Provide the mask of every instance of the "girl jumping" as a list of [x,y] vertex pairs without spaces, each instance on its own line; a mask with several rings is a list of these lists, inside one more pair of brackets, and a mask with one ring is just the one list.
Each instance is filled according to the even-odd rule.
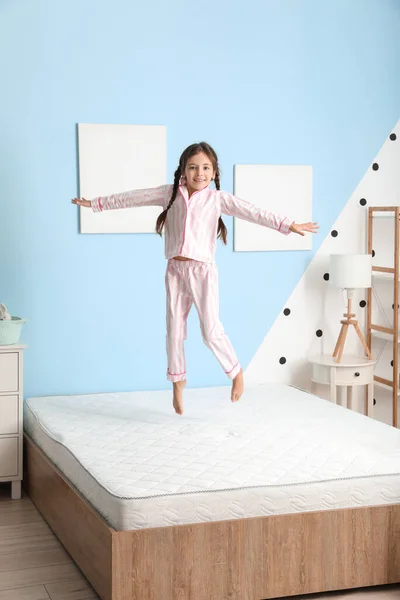
[[[233,348],[219,319],[218,273],[214,258],[217,237],[227,244],[227,230],[220,214],[232,216],[274,229],[286,235],[292,232],[303,236],[306,232],[317,233],[318,225],[313,222],[297,224],[291,219],[269,212],[220,189],[220,172],[216,153],[206,142],[200,142],[185,149],[180,158],[178,167],[175,172],[173,185],[165,185],[155,188],[130,191],[90,200],[74,198],[71,203],[90,208],[95,212],[114,209],[147,206],[160,206],[163,210],[156,221],[156,232],[161,236],[165,226],[165,256],[168,262],[165,276],[167,303],[167,379],[173,383],[173,406],[177,414],[183,414],[182,392],[186,382],[186,368],[183,342],[186,338],[186,323],[191,308],[194,303],[199,316],[202,335],[205,344],[211,349],[227,375],[232,380],[231,401],[239,401],[244,389],[243,372]],[[209,187],[212,180],[216,189]]]

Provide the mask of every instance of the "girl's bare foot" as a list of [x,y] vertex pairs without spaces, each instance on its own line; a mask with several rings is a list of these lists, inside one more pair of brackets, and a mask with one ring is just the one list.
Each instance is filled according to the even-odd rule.
[[240,398],[243,393],[244,389],[244,384],[243,373],[242,368],[240,371],[233,380],[231,394],[231,398],[232,402],[237,402]]
[[183,401],[182,396],[183,390],[186,384],[186,380],[182,380],[184,381],[173,382],[173,406],[177,414],[182,415],[183,413]]

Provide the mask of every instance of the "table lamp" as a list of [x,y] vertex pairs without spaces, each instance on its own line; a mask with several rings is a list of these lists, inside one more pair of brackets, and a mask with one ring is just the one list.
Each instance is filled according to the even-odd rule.
[[354,288],[370,288],[372,284],[372,256],[369,254],[339,254],[330,256],[329,280],[331,285],[346,290],[348,303],[347,312],[342,315],[346,318],[341,321],[341,328],[333,354],[336,362],[340,363],[343,352],[346,338],[349,327],[353,326],[368,357],[372,359],[371,354],[360,329],[354,313],[351,313],[351,308]]

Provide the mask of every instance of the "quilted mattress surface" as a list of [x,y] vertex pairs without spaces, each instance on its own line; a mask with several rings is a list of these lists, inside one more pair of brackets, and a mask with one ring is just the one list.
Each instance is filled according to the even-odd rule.
[[229,387],[220,387],[184,390],[185,412],[180,418],[172,410],[171,391],[164,391],[37,397],[24,401],[24,429],[70,482],[105,519],[116,530],[157,527],[298,512],[398,503],[400,499],[400,430],[391,427],[292,387],[281,384],[266,384],[247,388],[241,402],[231,404]]

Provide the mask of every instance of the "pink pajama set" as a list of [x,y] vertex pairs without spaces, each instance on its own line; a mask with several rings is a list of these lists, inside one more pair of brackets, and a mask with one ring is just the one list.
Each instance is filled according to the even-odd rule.
[[[218,273],[214,258],[216,249],[218,220],[222,214],[239,218],[274,229],[288,235],[290,226],[293,220],[267,211],[226,192],[214,190],[209,187],[194,193],[189,200],[187,187],[181,184],[174,202],[168,213],[165,225],[165,256],[168,261],[165,278],[167,299],[167,380],[174,382],[186,379],[186,370],[184,350],[184,341],[186,337],[186,322],[193,303],[199,315],[201,331],[204,342],[211,349],[227,375],[232,379],[239,373],[241,367],[234,350],[219,319]],[[167,206],[172,195],[173,185],[166,185],[155,188],[136,190],[94,199],[91,203],[94,212],[123,208],[146,206],[160,206],[164,210]],[[177,255],[191,259],[186,261],[173,260]]]

